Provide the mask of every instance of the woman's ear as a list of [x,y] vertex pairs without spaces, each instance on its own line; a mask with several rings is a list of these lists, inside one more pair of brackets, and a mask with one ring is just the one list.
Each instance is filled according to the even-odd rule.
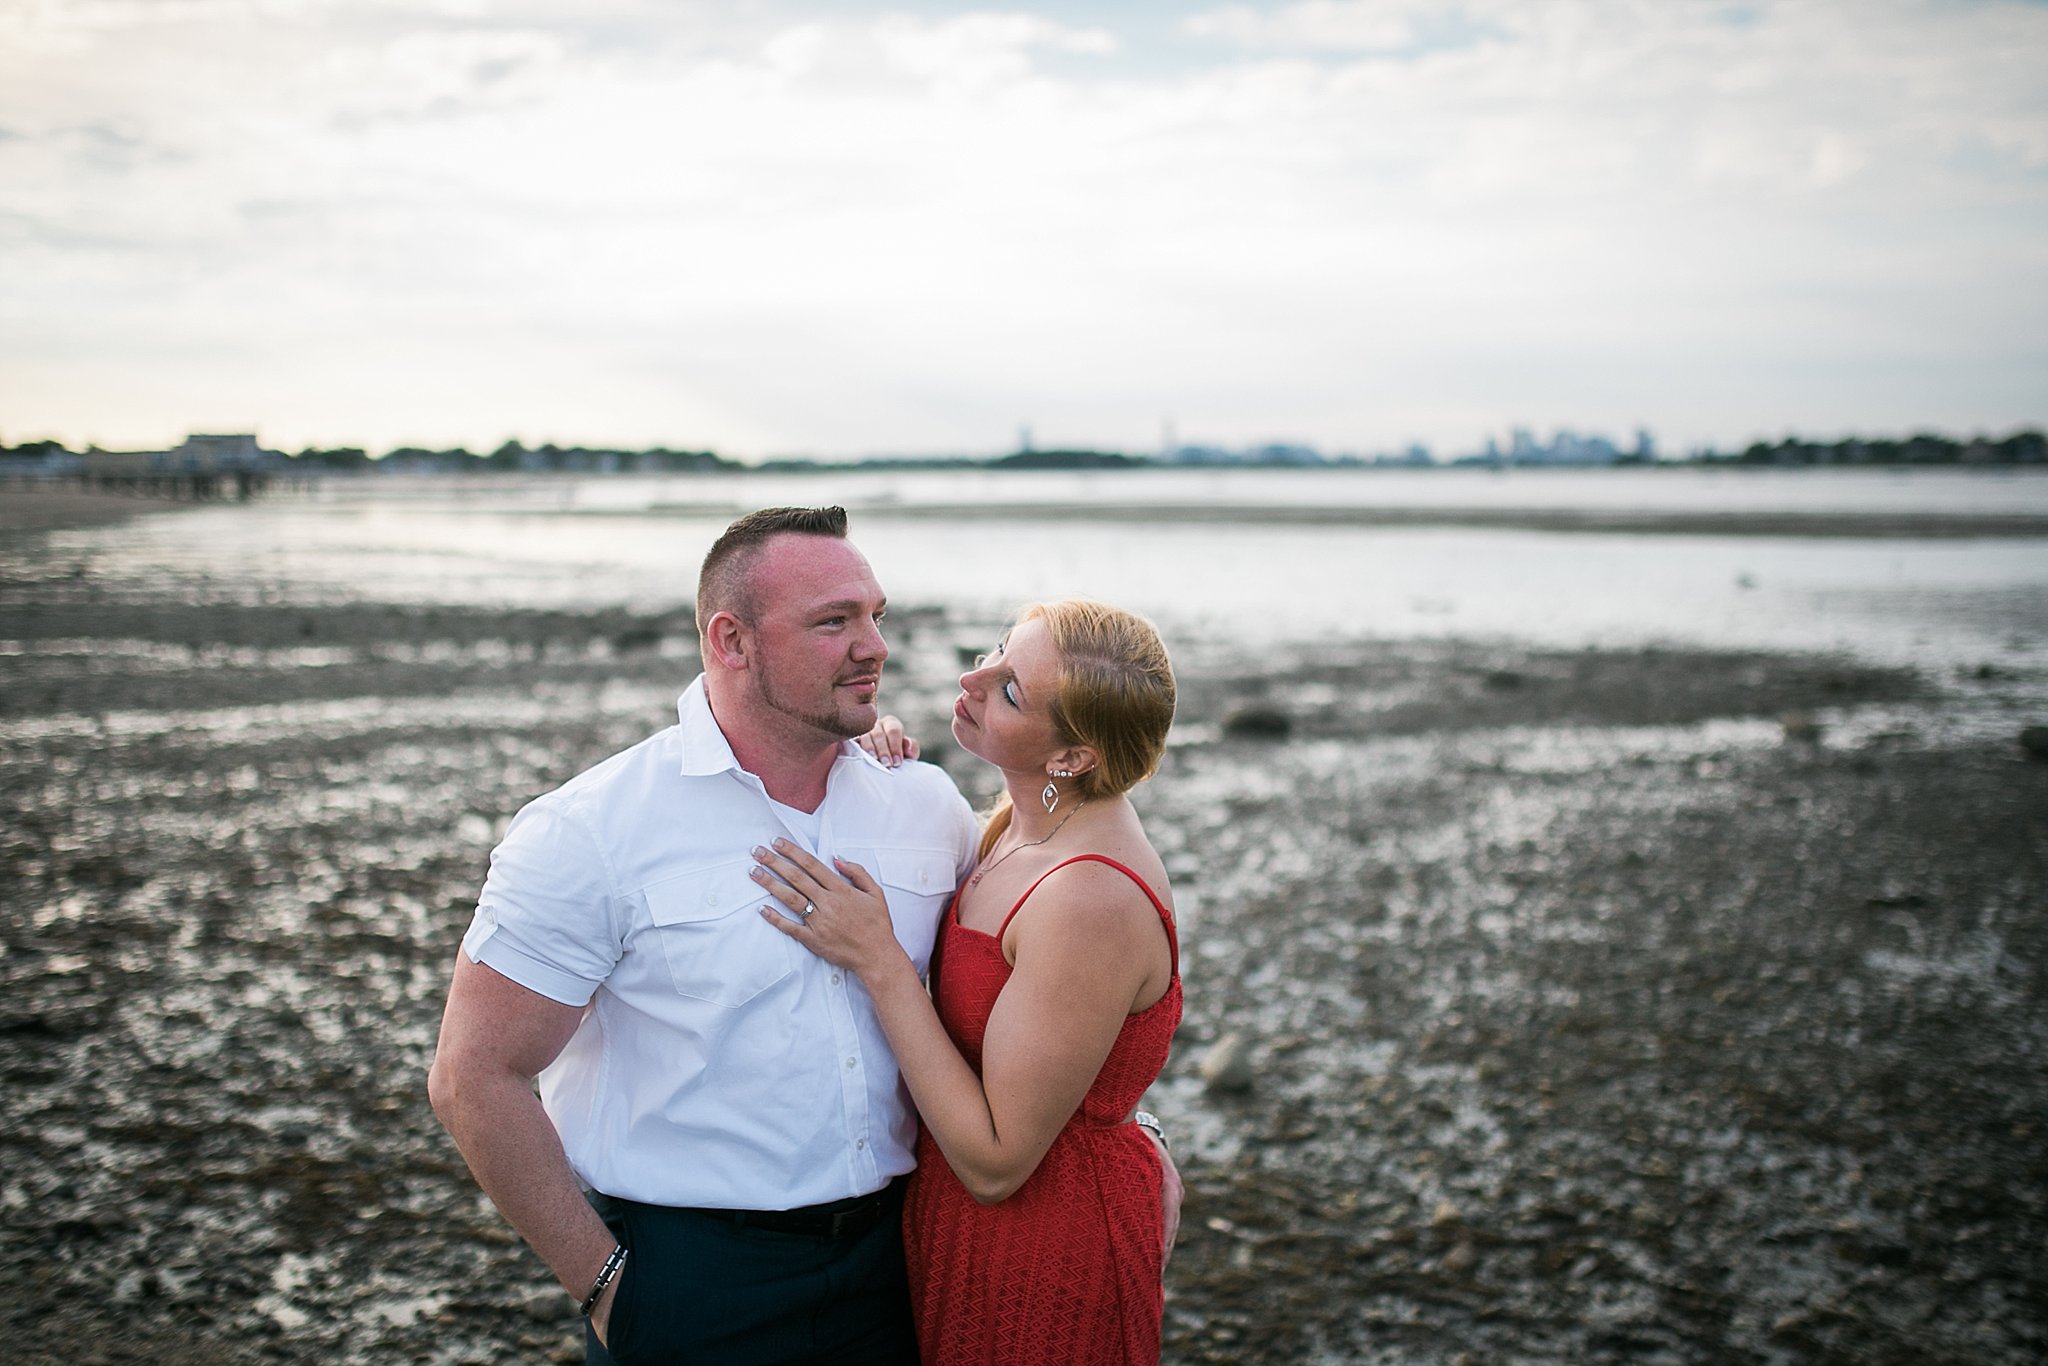
[[1062,769],[1077,779],[1100,765],[1100,756],[1092,747],[1076,745],[1064,748],[1055,753],[1047,761],[1049,769]]

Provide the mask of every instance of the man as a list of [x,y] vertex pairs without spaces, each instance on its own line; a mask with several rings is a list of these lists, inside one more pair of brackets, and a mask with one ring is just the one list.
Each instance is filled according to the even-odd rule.
[[912,1167],[916,1118],[863,988],[759,919],[769,900],[751,879],[752,848],[786,836],[820,858],[859,862],[884,882],[900,940],[924,968],[943,906],[971,862],[976,822],[952,783],[931,765],[883,766],[848,741],[876,724],[885,596],[836,509],[769,509],[735,521],[705,557],[696,604],[704,673],[679,700],[679,722],[524,807],[499,846],[456,965],[430,1084],[432,1102],[484,1190],[585,1311],[588,1359],[915,1363],[898,1221],[901,1179]]

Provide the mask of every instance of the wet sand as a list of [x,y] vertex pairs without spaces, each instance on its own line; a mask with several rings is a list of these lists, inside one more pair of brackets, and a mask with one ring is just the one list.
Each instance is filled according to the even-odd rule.
[[[2033,1362],[2048,1352],[2048,775],[2014,743],[2048,686],[1992,667],[1931,675],[1814,657],[1345,641],[1252,661],[1208,645],[1182,653],[1183,717],[1165,771],[1140,796],[1183,901],[1188,1017],[1154,1101],[1173,1133],[1189,1188],[1183,1241],[1169,1273],[1168,1362]],[[89,554],[25,529],[0,543],[0,1081],[0,1350],[8,1358],[103,1362],[580,1360],[572,1308],[482,1199],[425,1106],[424,1088],[446,975],[496,833],[521,802],[666,722],[696,659],[687,617],[268,604],[200,609],[97,576]],[[928,736],[939,733],[959,649],[989,626],[900,609],[888,700]],[[1232,1033],[1251,1063],[1247,1090],[1211,1090],[1201,1064]],[[1254,704],[1289,723],[1285,736],[1239,734],[1227,723]],[[985,781],[939,744],[934,751],[977,796]]]
[[0,540],[13,540],[50,530],[115,524],[145,513],[172,510],[182,505],[174,500],[100,491],[73,482],[35,478],[0,478]]

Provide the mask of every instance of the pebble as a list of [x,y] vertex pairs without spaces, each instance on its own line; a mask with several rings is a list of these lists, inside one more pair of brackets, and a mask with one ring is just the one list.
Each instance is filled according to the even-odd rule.
[[1227,714],[1222,723],[1222,731],[1227,737],[1277,739],[1286,737],[1292,731],[1292,719],[1287,713],[1274,706],[1266,704],[1251,704],[1237,708]]
[[1224,1035],[1205,1053],[1197,1069],[1207,1088],[1212,1092],[1235,1093],[1249,1091],[1254,1081],[1247,1042],[1241,1034],[1233,1032]]
[[553,1286],[536,1287],[523,1296],[519,1303],[519,1309],[530,1320],[540,1323],[556,1323],[568,1317],[570,1308],[564,1292]]
[[1823,734],[1824,726],[1809,713],[1796,711],[1784,714],[1780,719],[1785,739],[1792,742],[1805,743],[1817,743]]

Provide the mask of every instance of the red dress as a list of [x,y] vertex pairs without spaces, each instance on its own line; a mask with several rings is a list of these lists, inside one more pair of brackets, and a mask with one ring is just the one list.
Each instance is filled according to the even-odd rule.
[[[905,1240],[912,1300],[924,1366],[1151,1366],[1159,1361],[1163,1310],[1161,1168],[1151,1141],[1126,1118],[1162,1069],[1183,1009],[1176,936],[1171,914],[1137,873],[1101,855],[1083,855],[1048,870],[1083,861],[1103,862],[1135,880],[1163,917],[1174,973],[1165,995],[1127,1018],[1096,1079],[1030,1178],[1004,1202],[982,1206],[966,1191],[928,1131],[921,1134],[905,1212]],[[993,936],[959,925],[957,895],[941,925],[933,988],[938,1015],[968,1063],[979,1072],[986,1024],[1011,970],[1001,951],[1001,933],[1036,888],[1033,883]]]

